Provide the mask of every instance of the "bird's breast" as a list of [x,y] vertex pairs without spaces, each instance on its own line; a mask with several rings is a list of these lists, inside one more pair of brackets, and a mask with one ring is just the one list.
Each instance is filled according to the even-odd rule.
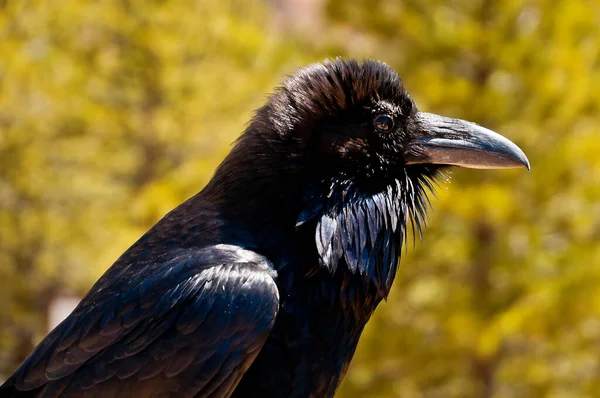
[[[364,327],[381,299],[377,293],[377,288],[364,283],[363,279],[345,270],[341,269],[333,275],[324,270],[310,276],[301,278],[283,273],[278,276],[281,300],[280,309],[272,333],[254,363],[244,377],[233,396],[245,396],[255,394],[277,397],[323,397],[332,396],[344,376],[355,350]],[[268,379],[259,375],[269,374]]]

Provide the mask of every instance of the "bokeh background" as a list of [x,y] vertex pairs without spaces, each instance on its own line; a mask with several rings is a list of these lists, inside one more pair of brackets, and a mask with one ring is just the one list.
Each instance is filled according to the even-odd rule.
[[438,188],[424,241],[407,245],[392,293],[368,325],[338,397],[398,397],[409,398],[600,397],[600,1],[548,0],[111,0],[1,0],[0,9],[0,381],[5,378],[115,259],[162,215],[203,187],[250,117],[277,83],[301,65],[334,56],[371,57],[390,63],[400,73],[420,109],[478,122],[516,141],[529,156],[533,170],[455,170],[450,184]]

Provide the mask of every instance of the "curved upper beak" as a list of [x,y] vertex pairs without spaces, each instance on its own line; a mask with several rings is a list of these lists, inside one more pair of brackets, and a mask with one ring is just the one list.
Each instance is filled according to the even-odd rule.
[[529,171],[530,165],[525,153],[516,145],[506,138],[490,130],[468,121],[450,118],[428,113],[418,112],[416,116],[416,138],[409,143],[405,156],[406,164],[435,164],[452,165],[470,168],[491,169],[526,167]]

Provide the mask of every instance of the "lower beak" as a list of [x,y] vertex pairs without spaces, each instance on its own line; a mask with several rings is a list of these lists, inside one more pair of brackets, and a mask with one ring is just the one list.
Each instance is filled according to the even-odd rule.
[[506,138],[490,130],[468,121],[444,117],[427,113],[419,112],[416,116],[416,138],[409,144],[405,156],[406,164],[436,164],[460,166],[469,168],[492,169],[526,167],[529,171],[530,165],[525,153],[516,145]]

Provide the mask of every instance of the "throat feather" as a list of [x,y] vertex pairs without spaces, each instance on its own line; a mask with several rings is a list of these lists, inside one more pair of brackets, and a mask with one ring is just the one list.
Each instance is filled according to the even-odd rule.
[[415,184],[406,174],[403,179],[398,179],[382,190],[373,194],[361,193],[352,183],[335,181],[329,183],[329,194],[321,196],[313,194],[307,197],[307,205],[297,220],[297,228],[312,219],[316,219],[315,232],[315,242],[319,258],[319,265],[333,274],[342,266],[353,274],[360,274],[366,283],[373,284],[381,297],[387,297],[395,276],[403,244],[406,237],[408,218],[419,231],[424,223],[425,209],[424,192],[419,181]]

